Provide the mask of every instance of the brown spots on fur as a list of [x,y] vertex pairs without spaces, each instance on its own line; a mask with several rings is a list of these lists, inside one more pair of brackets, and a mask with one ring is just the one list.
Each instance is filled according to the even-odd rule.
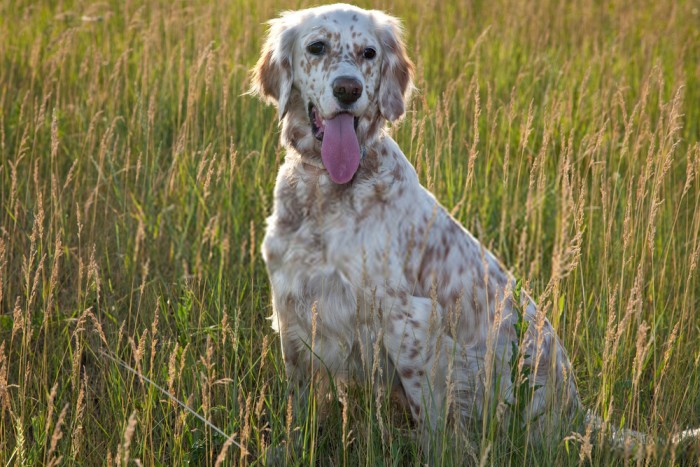
[[462,229],[453,218],[449,218],[449,220],[447,224],[447,229],[448,233],[454,236],[462,235],[463,234],[463,230]]
[[486,289],[486,284],[484,278],[483,273],[481,268],[480,267],[475,275],[475,288],[476,286],[479,290],[483,290]]
[[418,281],[424,290],[429,290],[432,284],[434,278],[437,259],[437,249],[432,245],[426,246],[419,266],[418,277]]
[[508,276],[499,263],[495,262],[495,264],[490,265],[489,271],[493,281],[498,287],[503,289],[506,287],[508,280]]
[[374,184],[374,203],[378,204],[382,204],[386,203],[386,199],[388,188],[382,182],[378,182]]
[[312,64],[311,61],[306,59],[307,58],[302,58],[300,62],[300,67],[306,72],[304,73],[310,74],[312,68]]
[[419,417],[421,413],[421,408],[420,404],[417,403],[412,400],[411,399],[410,404],[411,408],[413,412],[416,417]]
[[370,122],[367,128],[366,133],[368,139],[375,138],[378,133],[380,129],[384,126],[384,121],[377,115],[373,115],[370,120]]
[[407,284],[409,284],[409,286],[413,287],[418,284],[417,283],[417,279],[416,274],[414,268],[409,265],[407,260],[406,263],[407,263],[404,268],[404,273],[406,280]]
[[457,310],[458,307],[461,307],[461,303],[463,295],[463,290],[459,290],[455,289],[451,290],[448,298],[448,304],[450,305],[454,305],[457,311],[461,311],[462,310]]
[[294,188],[290,186],[285,186],[279,192],[291,195],[289,198],[285,198],[284,205],[280,206],[279,213],[277,217],[277,224],[279,229],[283,232],[294,232],[299,229],[303,220],[303,205],[295,194]]
[[408,379],[412,378],[414,374],[414,370],[410,367],[405,367],[401,369],[401,373],[400,373],[403,378],[407,378]]
[[405,173],[403,167],[398,163],[396,163],[393,168],[391,172],[391,175],[394,180],[399,181],[404,181],[405,179]]
[[396,96],[389,94],[382,94],[380,98],[380,104],[381,108],[386,109],[387,114],[387,118],[390,119],[389,116],[397,115],[404,112],[403,106]]
[[471,296],[471,302],[473,314],[475,316],[480,316],[480,315],[484,314],[484,309],[482,305],[482,301],[477,298],[477,291],[473,289]]
[[366,219],[370,217],[376,212],[385,210],[389,205],[389,187],[380,182],[377,182],[372,186],[373,192],[370,198],[364,200],[364,206],[356,218],[356,225],[361,223]]
[[379,169],[379,162],[374,151],[369,151],[361,162],[361,168],[366,172],[365,176],[369,178],[373,178],[377,173]]
[[285,232],[296,232],[301,225],[303,218],[298,212],[294,211],[287,211],[284,216],[279,216],[278,220],[278,224],[281,230]]
[[[354,42],[353,47],[354,53],[356,57],[362,57],[364,53],[364,51],[366,47],[363,45]],[[370,64],[369,60],[367,63]]]

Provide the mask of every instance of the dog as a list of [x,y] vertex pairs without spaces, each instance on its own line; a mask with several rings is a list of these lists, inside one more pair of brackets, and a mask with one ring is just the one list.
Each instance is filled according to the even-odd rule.
[[[403,44],[401,22],[385,13],[344,4],[337,4],[285,13],[269,22],[270,29],[252,74],[252,92],[277,107],[286,155],[277,175],[272,214],[268,217],[262,251],[272,286],[272,327],[279,333],[287,377],[301,386],[315,378],[331,378],[337,383],[365,381],[375,374],[383,375],[379,382],[401,399],[417,424],[430,432],[446,420],[479,421],[487,409],[517,407],[516,417],[537,437],[543,436],[547,427],[571,421],[582,408],[570,361],[561,342],[541,310],[497,259],[420,184],[415,170],[387,131],[388,124],[401,120],[413,89],[413,65]],[[528,397],[518,405],[515,398],[525,386]]]

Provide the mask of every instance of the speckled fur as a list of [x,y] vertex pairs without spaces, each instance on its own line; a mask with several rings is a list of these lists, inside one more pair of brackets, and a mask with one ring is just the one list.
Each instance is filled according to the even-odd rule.
[[[413,167],[385,130],[386,122],[401,118],[410,93],[413,67],[405,52],[399,21],[380,12],[363,10],[347,5],[334,5],[286,13],[271,22],[269,35],[253,75],[253,91],[278,106],[287,155],[277,177],[272,215],[268,219],[262,250],[271,281],[273,306],[272,325],[279,332],[288,378],[302,383],[311,380],[313,368],[327,370],[338,383],[368,379],[376,356],[383,375],[380,384],[393,385],[419,424],[431,429],[445,416],[465,420],[481,416],[487,401],[513,401],[509,362],[515,335],[512,291],[515,281],[499,262],[421,186]],[[526,419],[548,422],[574,413],[580,403],[569,360],[550,323],[538,313],[535,303],[523,292],[521,301],[530,325],[524,342],[525,366],[531,368],[534,396],[526,410]],[[311,101],[325,115],[335,107],[330,84],[339,73],[360,77],[365,90],[354,111],[359,118],[358,139],[366,154],[352,182],[338,186],[330,180],[319,155],[321,143],[312,137],[306,105]],[[329,52],[322,57],[309,56],[305,48],[309,41],[321,38],[329,43]],[[377,48],[377,57],[370,62],[362,57],[362,50],[369,45]],[[313,309],[317,312],[316,331],[312,337]],[[314,353],[322,363],[312,361],[312,339]]]

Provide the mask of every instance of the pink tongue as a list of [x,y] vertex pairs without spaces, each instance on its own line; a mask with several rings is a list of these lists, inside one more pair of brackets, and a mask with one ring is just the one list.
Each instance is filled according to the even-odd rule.
[[346,183],[351,180],[359,166],[360,160],[360,148],[354,128],[354,118],[352,114],[342,113],[331,119],[326,121],[322,143],[321,153],[323,163],[331,178],[335,183],[342,184]]

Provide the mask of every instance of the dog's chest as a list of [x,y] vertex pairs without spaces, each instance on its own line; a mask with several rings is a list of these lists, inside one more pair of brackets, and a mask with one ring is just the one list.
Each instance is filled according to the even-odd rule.
[[355,196],[323,191],[305,180],[296,178],[293,185],[287,185],[285,178],[275,191],[276,195],[273,213],[269,218],[262,250],[271,281],[278,332],[292,334],[303,341],[314,335],[319,355],[323,355],[325,364],[337,368],[357,365],[350,363],[358,348],[371,349],[378,325],[376,307],[372,302],[372,292],[377,286],[369,280],[380,276],[377,266],[380,261],[375,251],[367,251],[373,240],[368,237],[375,230],[367,227],[369,220],[358,212]]
[[267,219],[267,227],[263,247],[263,255],[270,273],[280,269],[295,268],[294,275],[304,270],[324,269],[337,271],[353,284],[359,285],[363,275],[376,278],[382,257],[392,254],[392,231],[400,221],[392,194],[392,187],[380,182],[358,186],[339,187],[317,177],[305,177],[296,173],[291,176],[279,176],[275,191],[274,213]]

